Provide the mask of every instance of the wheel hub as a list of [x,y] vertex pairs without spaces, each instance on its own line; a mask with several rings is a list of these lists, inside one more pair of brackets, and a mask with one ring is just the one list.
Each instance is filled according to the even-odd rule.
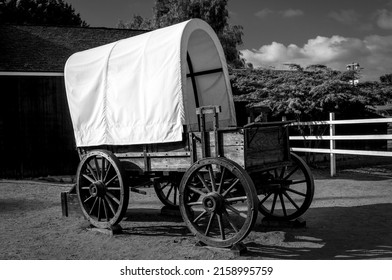
[[94,197],[103,197],[105,193],[105,184],[103,182],[99,181],[97,181],[90,185],[89,190],[91,196]]
[[223,208],[224,202],[224,198],[219,194],[215,192],[211,192],[204,197],[202,201],[202,204],[205,210],[209,212],[219,212]]

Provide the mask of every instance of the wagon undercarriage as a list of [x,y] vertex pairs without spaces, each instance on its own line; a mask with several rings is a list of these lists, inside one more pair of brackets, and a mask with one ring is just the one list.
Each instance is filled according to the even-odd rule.
[[[188,137],[184,137],[184,142],[167,145],[115,146],[80,148],[81,160],[77,173],[77,194],[84,214],[93,226],[107,228],[118,224],[124,216],[128,206],[129,191],[143,193],[142,187],[154,187],[157,196],[165,206],[174,209],[179,209],[186,225],[199,241],[211,246],[222,247],[231,247],[245,238],[254,226],[258,212],[271,219],[280,220],[292,220],[301,216],[309,207],[313,198],[314,188],[313,178],[309,169],[302,159],[288,150],[285,124],[252,124],[244,128],[203,131],[189,133]],[[255,149],[254,144],[260,148]]]

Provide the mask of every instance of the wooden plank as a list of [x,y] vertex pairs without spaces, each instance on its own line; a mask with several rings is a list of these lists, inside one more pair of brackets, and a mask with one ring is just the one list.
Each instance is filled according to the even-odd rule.
[[293,151],[302,152],[324,153],[342,154],[355,155],[362,155],[375,156],[379,156],[392,157],[392,152],[384,151],[376,151],[356,150],[352,150],[336,149],[330,150],[332,149],[322,149],[302,148],[293,148],[295,147],[291,148]]
[[384,134],[378,134],[374,135],[345,135],[325,136],[290,136],[290,140],[392,140],[392,135]]
[[307,125],[320,125],[339,124],[360,124],[379,123],[392,123],[392,118],[374,118],[372,119],[358,119],[346,120],[320,121],[299,122],[294,122],[290,124],[290,126]]
[[[240,129],[238,130],[218,131],[220,135],[220,143],[222,147],[229,146],[243,146],[244,144],[244,138],[243,131],[244,130]],[[209,146],[211,147],[215,147],[215,136],[213,131],[208,132]],[[195,138],[197,145],[201,140],[201,136],[200,132],[194,132]]]
[[148,171],[145,166],[146,162],[144,156],[134,157],[130,157],[126,154],[122,154],[118,155],[123,167],[127,171],[137,172],[152,171],[176,171],[186,169],[190,167],[192,161],[190,155],[181,157],[179,156],[172,157],[168,156],[148,157]]
[[274,127],[252,127],[245,130],[245,168],[248,169],[253,167],[266,165],[268,164],[282,162],[288,159],[288,153],[287,132],[286,128],[281,126],[276,126]]
[[150,160],[151,170],[156,171],[177,171],[186,170],[191,166],[192,162],[190,157],[178,157],[174,158],[166,157],[158,157],[156,158],[150,158]]
[[[219,135],[219,146],[220,144],[219,152],[221,155],[241,164],[242,165],[244,161],[244,136],[241,132],[243,130],[231,130],[229,131],[218,131]],[[206,157],[213,157],[217,156],[215,147],[216,143],[215,138],[215,134],[212,130],[206,134],[206,140],[208,144],[206,148]],[[201,145],[200,132],[196,132],[194,135],[196,145],[195,150],[196,159],[198,160],[203,158]]]

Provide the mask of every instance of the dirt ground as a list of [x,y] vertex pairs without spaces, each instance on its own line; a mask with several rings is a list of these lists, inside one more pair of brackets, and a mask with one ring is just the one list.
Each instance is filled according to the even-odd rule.
[[150,259],[281,259],[307,260],[318,259],[392,259],[392,171],[381,167],[370,169],[341,171],[336,178],[330,178],[327,171],[314,170],[316,191],[312,207],[302,216],[306,223],[306,228],[276,227],[266,227],[261,225],[261,213],[253,230],[243,242],[249,250],[244,256],[236,256],[229,250],[195,246],[196,240],[188,231],[180,216],[162,216],[159,211],[162,206],[150,188],[147,196],[131,193],[131,199],[126,218],[122,222],[123,234],[112,236],[87,230],[88,225],[82,217],[62,217],[60,198],[60,192],[70,190],[70,184],[57,184],[40,181],[20,181],[0,180],[0,259],[129,259],[145,260]]

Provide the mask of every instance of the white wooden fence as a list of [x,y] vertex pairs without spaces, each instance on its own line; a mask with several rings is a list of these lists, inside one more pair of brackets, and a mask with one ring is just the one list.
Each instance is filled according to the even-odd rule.
[[351,141],[362,140],[392,140],[392,135],[388,134],[364,135],[335,135],[335,125],[348,124],[392,123],[392,118],[359,119],[345,120],[335,120],[335,116],[334,113],[329,113],[329,120],[324,121],[296,122],[292,123],[291,126],[305,125],[310,126],[314,125],[318,126],[323,125],[329,125],[329,135],[317,136],[290,136],[290,140],[329,140],[329,149],[317,148],[303,148],[291,147],[293,151],[301,152],[324,153],[330,154],[330,172],[331,176],[336,176],[336,154],[359,155],[392,157],[392,152],[384,151],[355,150],[335,149],[335,140],[347,140]]

